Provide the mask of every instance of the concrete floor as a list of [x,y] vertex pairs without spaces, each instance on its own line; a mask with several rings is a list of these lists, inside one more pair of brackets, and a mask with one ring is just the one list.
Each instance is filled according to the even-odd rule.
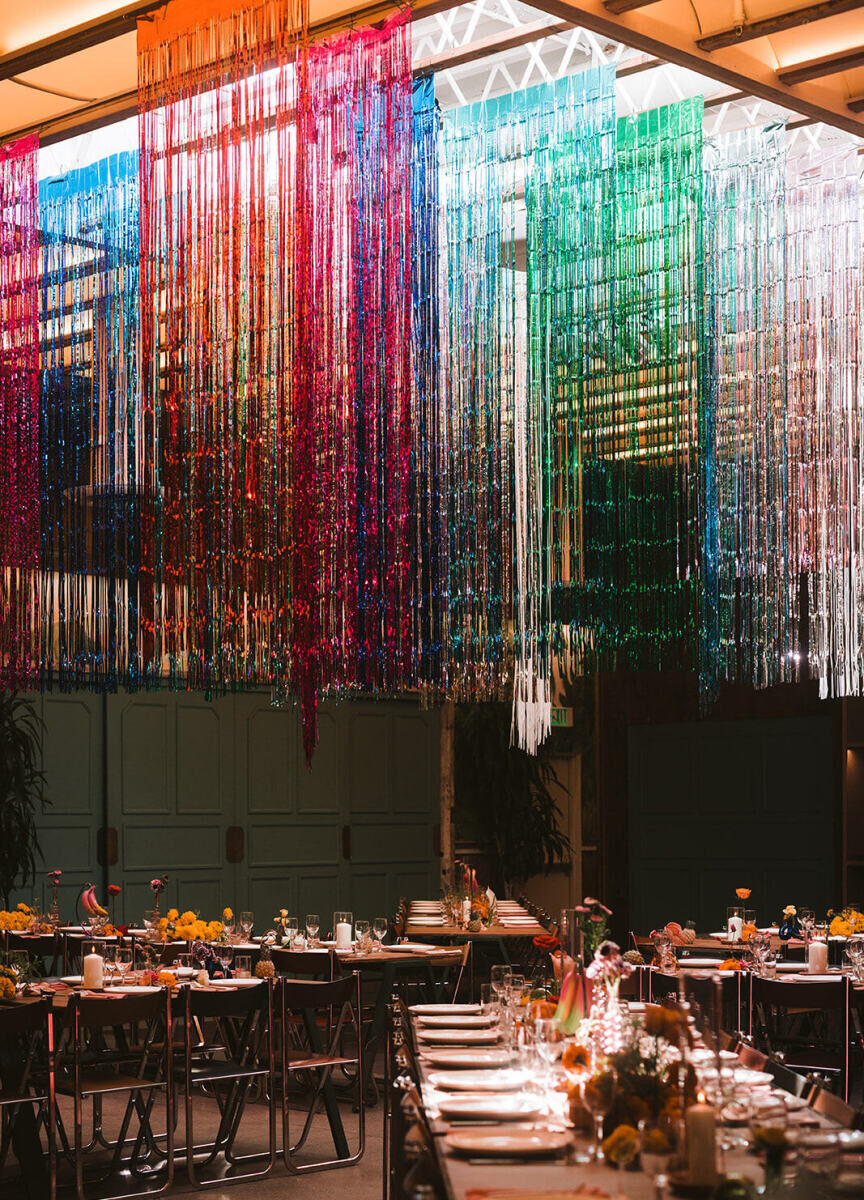
[[[367,1111],[365,1154],[358,1164],[351,1167],[297,1177],[289,1175],[280,1158],[268,1179],[211,1186],[205,1192],[215,1200],[269,1200],[290,1195],[293,1200],[313,1200],[350,1190],[351,1200],[380,1200],[382,1189],[382,1141],[383,1109],[380,1103]],[[267,1148],[267,1109],[261,1104],[248,1104],[237,1143],[237,1153],[252,1153]],[[297,1158],[300,1162],[333,1157],[333,1146],[326,1115],[322,1114],[315,1119],[307,1144]],[[200,1096],[195,1103],[195,1140],[198,1145],[215,1132],[218,1120],[216,1102]],[[12,1161],[0,1177],[0,1196],[5,1200],[30,1200]],[[136,1183],[119,1178],[104,1187],[94,1183],[86,1185],[86,1200],[99,1200],[100,1196],[117,1194],[127,1186],[130,1193],[136,1190]],[[357,1144],[358,1117],[352,1113],[350,1102],[339,1103],[343,1124],[352,1154]],[[105,1103],[104,1126],[107,1138],[116,1136],[123,1104],[115,1100]],[[202,1193],[189,1184],[179,1158],[171,1192],[161,1195],[186,1196]],[[68,1164],[61,1164],[59,1200],[75,1196],[74,1183]],[[71,1106],[65,1097],[60,1100],[62,1117],[68,1133],[73,1130]],[[298,1110],[291,1123],[292,1135],[296,1137],[302,1127],[303,1113]],[[178,1126],[178,1140],[185,1140],[182,1112]],[[85,1138],[90,1134],[89,1110],[85,1110]],[[153,1119],[156,1130],[164,1128],[164,1116]],[[88,1167],[97,1163],[97,1155],[88,1156]],[[277,1148],[281,1143],[281,1130],[277,1128]]]

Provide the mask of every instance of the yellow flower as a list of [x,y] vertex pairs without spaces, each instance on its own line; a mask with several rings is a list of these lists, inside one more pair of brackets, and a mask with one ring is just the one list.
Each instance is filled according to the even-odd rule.
[[170,908],[167,913],[167,919],[172,922],[177,921],[179,916],[179,912],[177,908]]
[[603,1141],[602,1148],[606,1161],[616,1165],[620,1162],[627,1164],[633,1161],[639,1149],[639,1137],[636,1129],[628,1124],[621,1124]]
[[180,916],[180,923],[183,925],[192,925],[196,919],[196,915],[192,910],[187,910]]
[[18,911],[22,912],[26,914],[32,914],[32,909],[28,905],[20,901],[17,907]]
[[225,907],[223,910],[223,918],[226,923],[233,921],[234,914],[232,909],[229,907]]
[[0,977],[0,999],[4,1000],[9,999],[13,999],[15,995],[15,986],[11,980],[5,977]]
[[224,926],[222,922],[218,920],[210,921],[207,928],[208,939],[214,940],[220,936],[224,931]]
[[173,987],[177,986],[177,980],[174,974],[168,970],[160,970],[158,974],[157,981],[161,986]]

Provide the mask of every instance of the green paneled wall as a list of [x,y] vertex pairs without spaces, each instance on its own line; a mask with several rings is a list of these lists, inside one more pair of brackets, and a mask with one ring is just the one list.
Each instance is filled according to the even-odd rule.
[[[46,871],[57,866],[63,871],[62,906],[65,918],[72,917],[75,898],[86,881],[121,884],[117,915],[130,924],[152,905],[148,884],[154,874],[169,874],[166,903],[216,917],[225,905],[255,911],[258,927],[265,927],[280,906],[303,915],[316,910],[326,927],[335,908],[349,908],[364,918],[393,912],[399,896],[439,894],[439,714],[406,701],[356,702],[324,705],[320,716],[320,743],[310,772],[303,764],[297,710],[271,708],[267,693],[243,693],[208,702],[194,694],[165,693],[34,697],[45,722],[44,763],[50,807],[39,824]],[[98,833],[103,824],[117,830],[117,864],[104,871],[97,862]],[[243,861],[229,864],[225,834],[233,826],[243,830]],[[45,903],[48,891],[42,874],[37,891]]]
[[633,929],[645,934],[669,921],[695,920],[700,931],[719,930],[725,923],[727,906],[736,904],[735,888],[750,887],[758,921],[776,920],[787,903],[811,907],[822,912],[841,901],[837,887],[834,782],[830,718],[802,717],[786,719],[631,725],[629,731],[629,845],[630,907]]

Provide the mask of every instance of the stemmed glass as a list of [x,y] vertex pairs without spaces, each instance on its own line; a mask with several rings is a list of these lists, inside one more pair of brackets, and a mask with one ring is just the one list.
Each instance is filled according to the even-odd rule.
[[386,936],[389,928],[389,923],[387,917],[383,916],[374,916],[372,926],[375,937],[379,943],[379,949],[383,948],[381,944]]
[[862,978],[862,967],[864,967],[864,937],[856,935],[849,938],[846,945],[846,955],[850,962],[855,980],[859,982]]
[[306,933],[310,943],[315,943],[320,929],[320,918],[318,914],[308,913],[305,918],[305,923]]
[[815,915],[813,910],[806,908],[801,908],[798,913],[800,925],[806,942],[809,942],[815,923]]
[[250,940],[251,934],[254,924],[254,912],[250,911],[244,911],[240,913],[239,921],[241,929],[247,942]]
[[500,1005],[506,1001],[507,997],[507,992],[511,984],[512,978],[511,967],[502,965],[496,965],[491,968],[490,979],[492,989]]
[[548,1018],[539,1018],[534,1021],[534,1035],[536,1052],[545,1065],[543,1076],[544,1087],[549,1090],[552,1073],[551,1068],[561,1052],[563,1039],[555,1021]]
[[283,937],[288,940],[289,949],[297,935],[299,927],[299,922],[297,916],[286,916],[283,920]]
[[222,944],[218,946],[217,955],[225,973],[226,978],[229,977],[234,955],[234,949],[233,945],[227,944]]
[[665,1130],[646,1120],[641,1120],[639,1124],[640,1144],[640,1161],[642,1170],[652,1178],[656,1194],[665,1194],[665,1191],[661,1193],[661,1181],[665,1176],[673,1149],[669,1133]]
[[586,1081],[583,1093],[583,1099],[586,1107],[593,1117],[595,1133],[594,1160],[598,1162],[602,1159],[603,1121],[611,1110],[617,1090],[617,1080],[613,1070],[605,1069],[597,1072]]
[[132,966],[133,960],[133,952],[131,947],[117,946],[115,952],[115,964],[120,976],[121,986],[125,981],[126,975]]
[[525,975],[511,974],[511,978],[509,986],[507,990],[507,1001],[511,1008],[518,1011],[525,987]]

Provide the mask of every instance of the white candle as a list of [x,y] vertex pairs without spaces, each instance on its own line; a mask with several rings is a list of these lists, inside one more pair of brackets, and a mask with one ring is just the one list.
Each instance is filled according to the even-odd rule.
[[104,972],[104,965],[103,958],[98,954],[94,952],[85,956],[83,963],[83,972],[82,983],[85,988],[98,989],[103,988]]
[[350,948],[352,941],[352,931],[350,923],[342,922],[336,925],[335,933],[336,947],[341,949]]
[[713,1186],[717,1180],[716,1161],[716,1117],[715,1109],[701,1100],[686,1110],[686,1134],[688,1165],[688,1182],[694,1186]]
[[808,950],[808,972],[811,974],[826,974],[828,969],[828,950],[827,943],[823,941],[814,941],[810,943]]
[[739,917],[730,917],[728,921],[727,932],[728,941],[731,943],[740,940],[743,930],[743,920]]
[[463,921],[466,925],[470,919],[472,904],[470,899],[465,899],[463,902]]

